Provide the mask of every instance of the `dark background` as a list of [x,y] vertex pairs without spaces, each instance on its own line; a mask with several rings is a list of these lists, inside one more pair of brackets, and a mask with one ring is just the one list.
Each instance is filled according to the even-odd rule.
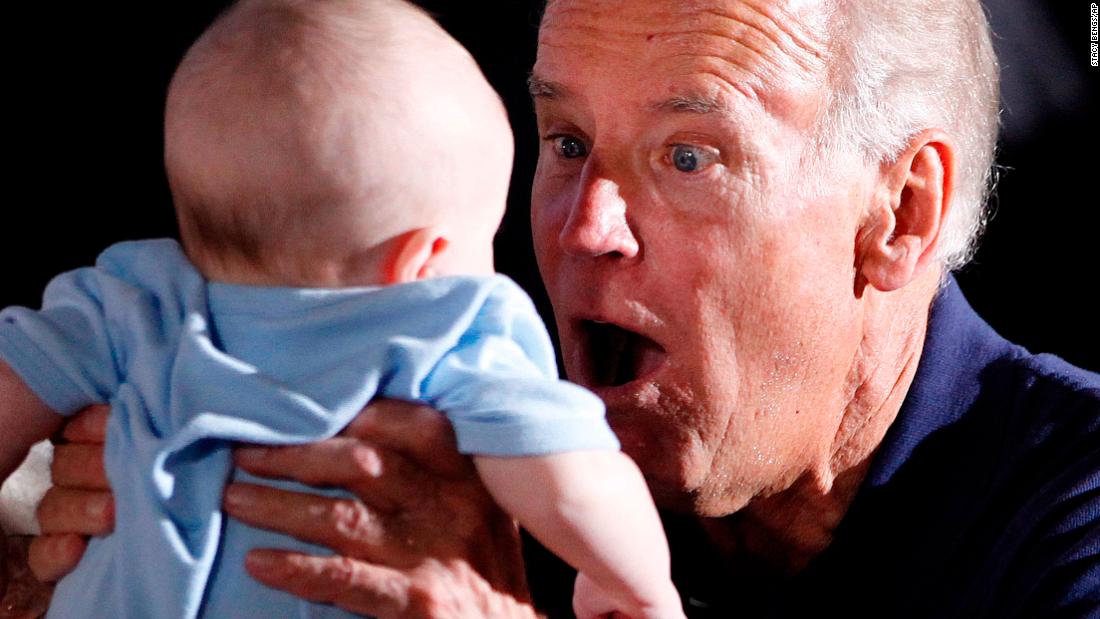
[[[57,272],[91,263],[101,250],[117,240],[175,235],[175,225],[161,162],[161,124],[164,95],[173,70],[186,48],[226,3],[178,0],[174,2],[118,3],[75,3],[62,9],[53,3],[19,3],[7,21],[9,40],[16,41],[6,92],[14,105],[8,143],[13,162],[8,181],[13,184],[0,234],[3,270],[0,304],[37,305],[45,282]],[[1041,2],[1037,0],[988,0],[1003,70],[1004,107],[1000,162],[1004,168],[994,203],[995,213],[976,261],[958,276],[965,292],[977,309],[1001,334],[1036,351],[1050,351],[1094,371],[1100,370],[1100,337],[1096,332],[1098,223],[1096,194],[1098,70],[1088,65],[1088,2]],[[424,3],[476,58],[507,103],[517,138],[517,162],[507,216],[497,244],[498,269],[519,281],[546,308],[530,247],[527,211],[537,138],[524,80],[533,61],[538,12],[538,1],[434,1]]]
[[[11,192],[0,229],[0,307],[12,304],[37,306],[44,284],[58,272],[91,263],[102,249],[118,240],[175,235],[175,224],[161,161],[162,106],[170,75],[187,47],[226,3],[213,0],[165,0],[139,3],[14,3],[5,22],[13,49],[8,58],[9,144]],[[1097,69],[1089,66],[1089,3],[1084,1],[986,0],[1003,68],[1003,129],[998,163],[1003,166],[992,219],[977,259],[957,277],[978,312],[1006,337],[1035,351],[1053,352],[1082,367],[1100,372],[1100,337],[1097,333],[1098,206],[1096,187],[1098,154]],[[524,81],[534,59],[538,0],[425,0],[425,4],[473,54],[508,105],[517,141],[517,158],[507,216],[497,242],[497,267],[529,290],[551,320],[531,251],[527,210],[537,139]],[[567,590],[572,576],[542,554],[542,577],[532,582],[546,593],[561,585]]]

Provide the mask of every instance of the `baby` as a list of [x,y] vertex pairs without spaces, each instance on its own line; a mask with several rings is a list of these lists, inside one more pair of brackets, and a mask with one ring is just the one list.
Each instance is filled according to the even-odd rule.
[[375,396],[419,400],[445,412],[491,495],[535,537],[580,570],[574,603],[581,618],[620,612],[638,618],[683,616],[670,576],[668,551],[655,509],[637,467],[621,452],[595,395],[557,378],[549,337],[527,297],[513,282],[492,272],[492,239],[503,214],[511,165],[512,137],[501,103],[467,53],[420,10],[399,0],[242,0],[221,16],[188,52],[171,83],[166,110],[165,161],[184,246],[168,240],[121,243],[103,253],[94,267],[63,274],[49,284],[41,312],[12,307],[0,314],[0,480],[7,478],[33,443],[55,432],[65,416],[94,403],[111,403],[105,463],[116,500],[116,533],[92,541],[79,567],[58,584],[50,617],[154,617],[349,617],[339,609],[305,602],[259,585],[243,572],[244,554],[253,547],[274,546],[320,555],[326,550],[221,518],[223,484],[230,478],[297,488],[294,484],[256,479],[232,467],[230,450],[235,441],[279,445],[317,441],[334,435]]

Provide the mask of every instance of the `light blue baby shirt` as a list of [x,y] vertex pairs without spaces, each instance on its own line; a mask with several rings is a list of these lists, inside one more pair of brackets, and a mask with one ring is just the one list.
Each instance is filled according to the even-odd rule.
[[[558,378],[549,337],[528,296],[507,277],[446,277],[381,288],[309,289],[240,286],[205,281],[172,239],[119,243],[101,254],[95,267],[64,273],[48,285],[41,312],[15,307],[0,312],[0,355],[53,410],[66,416],[95,403],[111,403],[104,463],[116,500],[116,533],[93,540],[77,569],[59,583],[49,614],[50,618],[353,617],[333,607],[309,603],[255,583],[243,570],[244,554],[253,547],[275,547],[316,554],[330,551],[223,518],[220,509],[225,482],[231,478],[302,491],[299,484],[256,479],[232,467],[230,449],[235,441],[275,445],[301,444],[334,436],[375,396],[421,401],[445,412],[455,428],[460,451],[469,454],[520,456],[578,450],[619,448],[596,395]],[[339,497],[340,491],[308,490]]]

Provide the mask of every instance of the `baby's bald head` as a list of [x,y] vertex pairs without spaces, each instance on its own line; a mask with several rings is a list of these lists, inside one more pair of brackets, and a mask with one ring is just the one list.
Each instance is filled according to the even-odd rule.
[[166,111],[165,161],[186,248],[207,275],[225,275],[227,271],[251,271],[256,281],[303,285],[366,284],[393,240],[430,225],[447,230],[450,251],[483,266],[505,202],[513,148],[504,108],[468,53],[419,9],[400,0],[241,0],[220,17],[190,49],[173,78]]

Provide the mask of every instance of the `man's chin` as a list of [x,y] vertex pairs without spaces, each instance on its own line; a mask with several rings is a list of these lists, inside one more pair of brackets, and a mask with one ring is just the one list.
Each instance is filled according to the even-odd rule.
[[730,502],[736,498],[705,489],[705,480],[689,478],[690,468],[677,467],[670,463],[661,463],[654,460],[653,455],[660,453],[668,453],[649,447],[638,450],[633,448],[627,436],[623,443],[623,449],[639,466],[655,503],[660,509],[674,513],[707,517],[714,517],[726,515],[744,506],[747,501],[741,501],[734,505]]
[[728,516],[744,508],[749,502],[749,498],[740,498],[730,495],[703,492],[699,490],[685,490],[681,488],[672,488],[650,483],[650,490],[656,505],[662,510],[677,514],[694,516],[704,518],[720,518]]

